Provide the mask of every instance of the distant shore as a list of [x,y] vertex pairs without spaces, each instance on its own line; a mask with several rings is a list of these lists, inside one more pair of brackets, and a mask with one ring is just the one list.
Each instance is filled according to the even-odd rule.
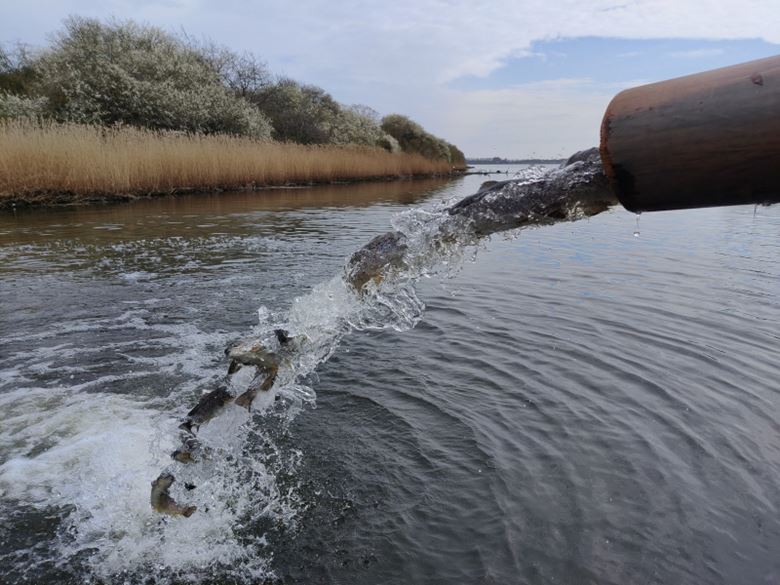
[[157,132],[126,127],[109,128],[70,124],[42,124],[31,122],[0,123],[0,209],[27,206],[55,206],[131,200],[140,198],[198,192],[247,190],[420,177],[443,176],[461,173],[465,168],[454,168],[445,161],[429,159],[417,154],[389,152],[379,148],[352,146],[316,146],[260,141],[225,135],[202,135]]
[[467,158],[466,163],[471,165],[480,164],[505,165],[524,164],[559,164],[565,162],[566,158],[556,159],[543,159],[539,158],[525,159],[507,159],[496,157],[491,158]]

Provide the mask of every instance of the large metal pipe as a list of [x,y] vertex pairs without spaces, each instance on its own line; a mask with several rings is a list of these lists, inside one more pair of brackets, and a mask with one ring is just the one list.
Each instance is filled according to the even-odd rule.
[[630,89],[619,93],[608,106],[602,123],[600,150],[603,165],[612,189],[624,207],[634,212],[730,205],[780,202],[780,56],[777,56]]

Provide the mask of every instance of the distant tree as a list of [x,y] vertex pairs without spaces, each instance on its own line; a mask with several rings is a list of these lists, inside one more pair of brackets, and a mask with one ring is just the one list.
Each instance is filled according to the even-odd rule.
[[12,49],[7,49],[0,44],[0,91],[16,94],[25,95],[30,93],[37,77],[36,73],[32,65],[32,52],[26,45],[18,44]]
[[273,127],[273,137],[277,140],[295,142],[305,144],[324,144],[332,142],[333,129],[341,112],[339,104],[324,89],[311,85],[304,85],[288,78],[281,78],[274,83],[248,94],[247,99],[269,118]]
[[346,108],[359,115],[374,122],[377,126],[381,126],[381,115],[375,110],[369,106],[362,104],[354,104]]
[[463,152],[457,147],[453,144],[447,143],[450,153],[450,164],[455,168],[460,169],[464,169],[467,167],[466,158]]
[[451,161],[451,153],[449,144],[427,132],[417,123],[404,116],[393,114],[383,118],[381,128],[396,140],[404,152],[416,153],[431,159]]
[[272,77],[265,63],[253,54],[248,52],[238,53],[228,48],[209,41],[196,42],[183,34],[183,39],[192,50],[200,54],[217,73],[224,85],[243,98],[272,84]]
[[358,105],[342,107],[335,120],[330,143],[339,144],[356,144],[381,147],[391,152],[400,151],[397,141],[382,130],[379,121],[379,114],[368,106]]
[[4,74],[11,70],[11,59],[6,50],[1,44],[0,47],[0,74]]
[[90,18],[68,17],[47,50],[34,53],[21,44],[12,50],[0,46],[0,117],[48,117],[61,121],[106,125],[125,124],[154,129],[209,133],[225,133],[306,144],[353,144],[380,147],[394,153],[401,150],[448,162],[455,166],[466,165],[463,155],[456,147],[426,132],[420,125],[401,115],[381,116],[366,105],[342,106],[324,89],[285,78],[272,79],[265,63],[249,52],[239,53],[209,41],[197,41],[183,33],[176,36],[154,27],[123,21],[101,22]]
[[271,138],[270,121],[245,100],[223,85],[220,74],[204,55],[188,46],[182,41],[155,27],[141,26],[131,22],[112,22],[105,24],[93,19],[71,17],[65,21],[64,29],[54,39],[52,47],[35,60],[33,65],[38,75],[36,84],[39,94],[48,98],[52,115],[57,119],[76,122],[110,124],[123,123],[157,129],[168,129],[212,133],[220,132],[244,135],[262,139]]

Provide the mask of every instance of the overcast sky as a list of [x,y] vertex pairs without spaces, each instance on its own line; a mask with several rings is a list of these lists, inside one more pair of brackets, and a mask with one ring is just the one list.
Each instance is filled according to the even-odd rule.
[[597,143],[600,118],[611,96],[625,87],[780,53],[780,0],[488,0],[258,0],[0,0],[0,42],[22,41],[41,46],[67,15],[127,18],[213,40],[239,50],[250,50],[267,62],[272,71],[325,87],[339,102],[367,104],[383,114],[396,112],[408,115],[433,132],[459,145],[470,156],[562,156]]

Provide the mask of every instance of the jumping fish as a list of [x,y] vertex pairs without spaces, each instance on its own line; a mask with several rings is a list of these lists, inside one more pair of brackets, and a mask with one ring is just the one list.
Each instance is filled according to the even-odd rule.
[[152,508],[159,513],[175,516],[181,515],[188,518],[197,510],[197,506],[184,506],[177,504],[168,491],[175,479],[172,474],[163,472],[157,479],[152,482],[150,501]]
[[[532,181],[514,180],[484,182],[478,191],[446,209],[448,216],[463,218],[466,222],[463,231],[469,230],[476,236],[485,236],[498,232],[530,225],[540,225],[562,220],[595,215],[618,203],[608,187],[608,182],[603,170],[598,149],[593,148],[573,154],[562,167]],[[376,237],[352,255],[345,269],[345,279],[359,294],[370,281],[379,285],[388,274],[403,267],[408,248],[407,237],[401,232],[389,232]],[[439,235],[444,240],[449,237],[445,231]]]
[[184,448],[179,448],[181,449],[177,449],[171,453],[171,457],[178,462],[185,464],[195,462],[195,459],[192,452]]
[[235,399],[235,404],[243,407],[250,411],[252,403],[257,395],[258,391],[269,391],[272,387],[276,378],[276,371],[274,371],[268,375],[261,385],[251,385],[247,390]]
[[390,270],[402,267],[404,258],[408,248],[406,236],[399,232],[388,232],[374,238],[366,245],[352,255],[346,268],[346,279],[356,291],[361,292],[366,285],[370,282],[380,283]]
[[196,452],[201,451],[201,444],[197,439],[191,436],[185,436],[181,447],[180,447],[171,453],[171,457],[177,462],[185,464],[196,462]]
[[225,387],[220,387],[215,390],[203,396],[196,406],[188,412],[186,420],[178,427],[194,435],[200,426],[210,420],[227,404],[233,399],[233,395],[227,391]]
[[499,182],[481,189],[475,194],[461,200],[447,210],[450,216],[460,216],[470,221],[471,228],[477,236],[483,236],[502,231],[532,225],[541,225],[563,220],[595,215],[616,204],[617,200],[608,187],[608,180],[603,170],[598,149],[594,148],[573,154],[562,167],[530,182],[512,180]]
[[[262,370],[270,371],[274,372],[278,370],[280,359],[277,353],[268,348],[268,347],[258,340],[248,340],[228,348],[225,353],[231,360],[228,370],[228,374],[231,375],[240,369],[243,365],[254,366]],[[288,333],[282,329],[275,329],[274,334],[281,348],[285,346],[291,341]]]

